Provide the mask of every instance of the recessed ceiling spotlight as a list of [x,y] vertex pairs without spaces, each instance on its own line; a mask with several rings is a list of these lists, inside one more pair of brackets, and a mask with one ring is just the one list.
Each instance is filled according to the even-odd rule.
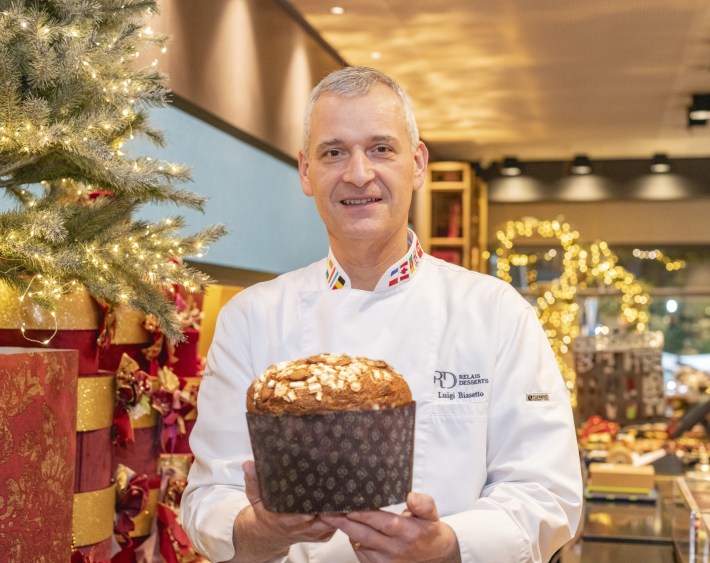
[[522,171],[521,166],[519,160],[515,157],[509,157],[504,158],[500,171],[502,175],[507,176],[519,176]]
[[371,52],[370,57],[375,60],[378,60],[382,58],[382,56],[381,52],[373,51],[375,52]]
[[651,161],[650,167],[651,173],[665,173],[670,172],[671,168],[669,159],[668,159],[667,155],[660,153],[654,155]]
[[688,109],[688,119],[697,122],[706,121],[710,119],[710,94],[704,93],[706,94],[693,94],[693,103]]
[[346,11],[344,7],[339,6],[335,6],[330,9],[331,14],[336,15],[343,15]]
[[592,170],[591,165],[590,159],[585,155],[576,155],[572,163],[571,170],[572,174],[579,175],[585,175],[590,174]]

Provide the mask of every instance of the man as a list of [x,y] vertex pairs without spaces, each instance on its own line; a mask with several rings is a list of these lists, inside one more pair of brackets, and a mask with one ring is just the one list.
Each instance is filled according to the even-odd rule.
[[[265,283],[247,288],[226,305],[220,315],[198,401],[199,415],[190,440],[196,458],[182,502],[183,523],[196,548],[214,560],[342,563],[351,561],[544,562],[575,533],[581,513],[582,484],[569,398],[551,351],[532,308],[508,283],[443,262],[421,252],[416,235],[406,227],[412,193],[423,186],[429,153],[419,138],[410,99],[392,79],[371,68],[353,67],[330,74],[313,91],[306,112],[303,146],[298,163],[303,192],[314,199],[329,234],[329,258]],[[405,506],[378,511],[318,516],[270,513],[261,504],[245,419],[246,389],[253,378],[273,363],[327,352],[343,353],[385,360],[405,375],[417,403],[413,487]]]

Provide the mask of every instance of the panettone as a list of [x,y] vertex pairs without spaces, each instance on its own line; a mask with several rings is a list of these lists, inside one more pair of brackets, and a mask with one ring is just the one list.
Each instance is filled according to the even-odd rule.
[[411,393],[405,379],[384,361],[338,354],[322,354],[299,360],[282,362],[271,366],[252,382],[247,394],[247,411],[251,413],[286,414],[304,414],[351,410],[378,410],[409,404],[412,400]]
[[371,510],[403,502],[411,489],[416,406],[404,378],[384,361],[337,354],[324,354],[299,360],[282,362],[269,367],[253,381],[247,392],[247,421],[263,504],[269,511],[316,514]]

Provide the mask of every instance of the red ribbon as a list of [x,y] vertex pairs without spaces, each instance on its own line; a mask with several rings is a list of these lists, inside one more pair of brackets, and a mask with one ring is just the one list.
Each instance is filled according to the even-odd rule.
[[151,388],[150,378],[147,373],[139,369],[133,371],[123,370],[119,368],[116,374],[116,402],[113,419],[113,442],[120,446],[134,442],[135,438],[129,408],[138,404],[144,395],[149,395]]
[[135,525],[132,519],[142,512],[147,506],[149,494],[149,484],[147,475],[143,474],[133,474],[124,490],[119,491],[116,504],[116,522],[114,526],[114,532],[124,537],[128,538],[130,532],[134,530]]
[[[194,403],[183,401],[180,390],[176,390],[172,392],[162,388],[152,394],[152,405],[161,415],[162,428],[161,433],[161,446],[164,452],[174,453],[178,436],[186,433],[185,426],[185,416],[194,409]],[[184,381],[181,381],[181,386],[184,386]]]
[[157,509],[157,513],[160,547],[160,553],[166,563],[178,563],[185,558],[191,555],[194,556],[194,552],[187,536],[179,522],[175,513],[165,504],[159,503]]

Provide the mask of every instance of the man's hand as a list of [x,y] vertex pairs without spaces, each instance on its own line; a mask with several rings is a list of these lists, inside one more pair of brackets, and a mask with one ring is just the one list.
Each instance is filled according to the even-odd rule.
[[235,556],[232,562],[263,561],[286,555],[291,544],[301,542],[324,542],[329,540],[336,531],[335,527],[326,523],[317,516],[298,514],[285,514],[270,512],[264,507],[253,461],[246,461],[243,465],[247,497],[251,504],[238,513],[234,524],[233,539],[235,547]]
[[434,499],[428,495],[410,492],[407,498],[407,509],[400,515],[382,511],[356,512],[338,516],[330,515],[320,517],[324,522],[340,529],[349,537],[359,561],[368,562],[420,562],[461,563],[458,542],[454,531],[446,524],[440,521]]

